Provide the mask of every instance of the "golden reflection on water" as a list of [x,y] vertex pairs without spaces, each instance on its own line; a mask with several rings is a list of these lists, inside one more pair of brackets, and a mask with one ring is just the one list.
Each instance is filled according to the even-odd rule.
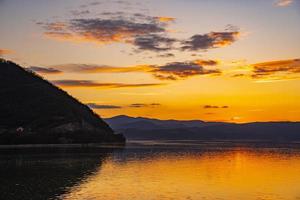
[[71,189],[69,193],[65,194],[62,198],[68,200],[79,199],[96,200],[100,199],[111,200],[128,200],[135,199],[139,200],[150,199],[194,199],[213,200],[217,199],[242,200],[280,200],[278,199],[291,200],[300,199],[300,157],[298,153],[285,153],[274,151],[258,151],[237,149],[237,150],[197,153],[164,153],[141,157],[135,157],[125,160],[120,160],[112,158],[107,160],[96,173],[88,178],[79,185]]

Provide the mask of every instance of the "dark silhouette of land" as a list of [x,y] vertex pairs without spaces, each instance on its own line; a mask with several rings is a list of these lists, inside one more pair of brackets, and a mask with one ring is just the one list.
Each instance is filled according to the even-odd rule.
[[48,82],[38,75],[19,66],[12,62],[0,59],[0,144],[40,144],[73,143],[109,143],[111,142],[124,143],[125,139],[123,135],[117,134],[96,114],[87,106],[81,103],[66,92]]
[[108,119],[104,119],[113,129],[124,134],[127,139],[134,140],[220,140],[243,141],[247,141],[251,140],[258,141],[300,141],[300,122],[257,122],[240,124],[217,122],[206,122],[198,120],[183,121],[177,120],[162,120],[139,117],[136,118],[123,115],[119,115]]

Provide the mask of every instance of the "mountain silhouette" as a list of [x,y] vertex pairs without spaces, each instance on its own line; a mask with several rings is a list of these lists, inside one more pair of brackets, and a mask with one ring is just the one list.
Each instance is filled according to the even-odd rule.
[[66,92],[48,82],[38,75],[30,71],[23,68],[12,62],[1,59],[0,64],[0,144],[25,144],[48,143],[90,143],[113,142],[124,142],[125,138],[122,135],[114,134],[113,130],[95,113],[87,106],[81,103]]
[[206,122],[198,120],[162,120],[138,117],[131,117],[123,115],[105,119],[104,119],[109,125],[117,131],[123,133],[127,139],[134,140],[240,140],[253,140],[276,141],[300,141],[300,122],[257,122],[240,124],[219,122]]

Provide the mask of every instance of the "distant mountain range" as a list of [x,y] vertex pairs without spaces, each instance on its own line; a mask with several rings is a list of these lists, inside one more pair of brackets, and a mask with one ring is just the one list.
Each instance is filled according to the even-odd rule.
[[121,135],[116,135],[110,127],[96,114],[87,106],[81,103],[66,92],[48,82],[36,74],[23,68],[12,62],[0,58],[0,144],[20,144],[53,143],[91,143],[114,142],[124,142],[125,138]]
[[124,134],[127,139],[134,140],[236,140],[240,141],[245,140],[285,141],[300,141],[300,122],[257,122],[240,124],[217,122],[207,122],[199,120],[190,120],[186,121],[180,120],[162,120],[139,117],[131,117],[123,115],[110,118],[104,119],[114,130]]

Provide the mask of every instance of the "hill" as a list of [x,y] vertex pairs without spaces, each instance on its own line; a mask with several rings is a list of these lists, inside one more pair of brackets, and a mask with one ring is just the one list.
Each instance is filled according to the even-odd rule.
[[23,68],[12,62],[1,59],[0,64],[0,144],[16,144],[55,143],[88,143],[111,142],[124,142],[125,138],[121,135],[116,135],[110,127],[96,114],[85,105],[81,103],[66,92],[48,82],[36,74]]
[[116,116],[108,119],[104,119],[107,123],[117,131],[123,133],[127,139],[136,140],[233,140],[237,141],[248,140],[281,141],[300,141],[300,122],[258,122],[241,124],[217,122],[206,122],[198,120],[183,121],[181,120],[162,120],[138,117],[132,117],[121,115],[123,116]]

